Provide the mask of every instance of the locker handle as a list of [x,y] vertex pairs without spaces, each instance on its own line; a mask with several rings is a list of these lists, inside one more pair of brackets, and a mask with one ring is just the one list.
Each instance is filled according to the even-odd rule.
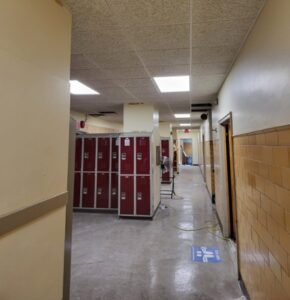
[[137,160],[142,160],[142,153],[138,152],[140,153],[137,153]]
[[126,194],[127,193],[123,192],[121,194],[121,200],[126,200]]
[[83,188],[83,193],[85,196],[88,192],[87,188]]
[[117,188],[113,188],[112,191],[112,195],[116,195],[117,194],[116,189]]
[[103,158],[103,154],[104,153],[100,152],[98,154],[98,159],[102,159]]
[[137,200],[142,200],[142,194],[143,193],[139,192],[137,194]]
[[89,159],[89,152],[85,152],[84,155],[84,159]]
[[97,193],[99,195],[103,194],[102,193],[102,188],[98,188]]
[[121,155],[121,159],[124,160],[126,160],[126,153],[122,153]]

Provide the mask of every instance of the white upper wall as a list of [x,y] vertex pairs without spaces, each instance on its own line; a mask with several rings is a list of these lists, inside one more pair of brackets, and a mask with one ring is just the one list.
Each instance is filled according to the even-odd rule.
[[290,24],[290,0],[268,0],[263,10],[245,44],[239,56],[221,90],[219,96],[219,105],[213,110],[213,127],[222,118],[231,111],[233,112],[233,129],[234,135],[245,133],[278,126],[286,125],[290,123],[290,40],[289,36]]
[[123,126],[123,124],[114,122],[107,121],[103,119],[100,117],[98,118],[90,116],[87,116],[83,113],[72,111],[71,112],[71,117],[78,122],[82,120],[86,120],[85,128],[81,129],[80,130],[84,132],[92,134],[101,133],[117,133],[122,132]]

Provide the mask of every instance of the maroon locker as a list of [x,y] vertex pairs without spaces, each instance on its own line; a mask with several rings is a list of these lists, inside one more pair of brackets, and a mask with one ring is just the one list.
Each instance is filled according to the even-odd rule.
[[96,139],[94,138],[84,138],[84,152],[83,156],[84,160],[84,165],[83,170],[86,171],[94,171],[95,169],[95,161],[96,143]]
[[87,208],[93,208],[94,206],[94,194],[95,178],[95,174],[93,173],[83,173],[83,179],[82,198],[82,207]]
[[82,155],[82,139],[80,138],[76,138],[75,153],[75,171],[81,171]]
[[[161,140],[161,147],[162,157],[167,156],[165,157],[169,158],[169,140]],[[163,169],[162,172],[162,181],[165,182],[169,182],[170,180],[170,171],[166,171],[166,173]]]
[[111,173],[111,208],[118,208],[118,173]]
[[136,140],[136,173],[139,174],[150,174],[150,138],[148,137],[137,137]]
[[121,176],[120,181],[120,214],[129,215],[135,214],[134,213],[134,176]]
[[150,176],[137,176],[136,179],[136,211],[137,215],[150,215]]
[[132,137],[121,137],[120,140],[121,154],[121,158],[120,156],[121,163],[120,161],[121,167],[120,174],[133,174],[134,172],[134,138]]
[[97,182],[96,199],[97,199],[96,203],[97,203],[96,207],[99,208],[109,208],[109,173],[98,173],[97,176]]
[[98,171],[105,172],[105,171],[109,171],[110,161],[110,138],[108,137],[99,137],[98,140],[98,150],[97,157],[98,161],[97,166]]
[[111,166],[111,171],[113,172],[117,172],[118,170],[118,162],[119,164],[118,157],[118,138],[112,138],[112,149]]
[[81,177],[81,173],[75,173],[74,178],[74,194],[73,207],[80,207],[80,191]]

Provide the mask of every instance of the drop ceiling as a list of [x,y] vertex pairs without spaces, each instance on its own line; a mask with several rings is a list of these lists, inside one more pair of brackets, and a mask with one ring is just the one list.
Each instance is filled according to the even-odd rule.
[[[235,58],[265,1],[261,0],[80,0],[64,0],[65,4],[72,13],[73,20],[71,70],[71,79],[76,79],[101,93],[97,96],[79,96],[72,95],[71,106],[73,110],[88,113],[96,113],[100,111],[116,111],[117,115],[110,115],[106,118],[116,121],[122,121],[122,104],[133,102],[153,103],[158,107],[161,121],[174,121],[173,113],[182,113],[189,112],[191,103],[215,102],[218,92],[228,73]],[[175,76],[178,75],[191,75],[191,92],[161,94],[151,78],[155,76]],[[195,113],[192,122],[199,118]]]

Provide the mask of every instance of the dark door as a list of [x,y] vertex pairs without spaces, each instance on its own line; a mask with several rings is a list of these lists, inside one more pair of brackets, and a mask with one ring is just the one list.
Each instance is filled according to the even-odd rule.
[[75,155],[75,171],[81,171],[82,155],[82,139],[80,138],[76,138]]
[[118,208],[118,173],[111,173],[111,208]]
[[98,141],[98,147],[97,160],[98,158],[97,167],[98,171],[104,172],[109,171],[110,157],[110,138],[104,137],[100,138],[99,136]]
[[136,205],[137,205],[136,209],[137,215],[150,215],[150,176],[137,176],[136,179]]
[[134,215],[134,176],[121,176],[120,181],[120,214]]
[[84,171],[95,171],[95,162],[96,144],[96,139],[94,138],[84,138],[84,152],[83,156],[84,166]]
[[136,173],[139,174],[150,174],[150,138],[148,137],[137,137],[136,140]]
[[82,198],[82,207],[87,208],[93,208],[94,206],[94,190],[95,182],[94,177],[95,179],[95,174],[93,173],[83,173],[83,179]]
[[118,157],[118,153],[119,149],[118,144],[118,138],[112,138],[112,148],[111,165],[111,171],[113,172],[117,172],[118,170],[118,166],[119,162]]
[[96,200],[97,206],[97,208],[109,208],[109,173],[98,173],[97,176],[97,185],[96,196],[97,202]]
[[120,173],[123,174],[133,174],[134,172],[134,138],[132,137],[121,137],[120,140],[121,153],[121,157],[120,158],[121,160],[120,165],[121,163],[121,168]]
[[80,192],[81,188],[80,190],[81,178],[81,173],[75,173],[74,176],[74,195],[73,206],[76,208],[80,207]]

